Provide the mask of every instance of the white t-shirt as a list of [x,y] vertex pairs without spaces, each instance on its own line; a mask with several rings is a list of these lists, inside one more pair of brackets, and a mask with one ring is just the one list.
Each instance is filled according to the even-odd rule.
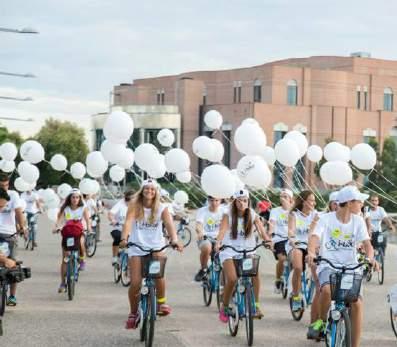
[[27,192],[23,192],[21,195],[21,199],[25,201],[26,202],[26,206],[25,211],[28,213],[35,214],[39,212],[39,210],[37,206],[38,200],[39,202],[39,197],[37,193],[33,192],[32,191],[29,195]]
[[274,225],[274,234],[278,235],[274,235],[272,240],[274,244],[278,242],[285,241],[287,237],[288,239],[288,219],[289,211],[284,209],[280,206],[281,207],[273,208],[270,212],[269,222],[272,221]]
[[76,220],[82,221],[84,217],[84,211],[86,207],[84,206],[79,207],[76,209],[74,210],[70,208],[72,207],[67,206],[64,211],[64,217],[65,221],[73,220],[78,221]]
[[370,217],[371,222],[371,226],[372,232],[381,231],[381,226],[383,219],[387,217],[387,213],[385,211],[383,207],[378,206],[375,210],[371,209],[372,208],[366,209],[366,216]]
[[114,205],[110,211],[117,223],[117,225],[113,227],[115,230],[119,230],[121,231],[125,222],[126,217],[127,213],[128,207],[124,199],[121,199]]
[[[291,212],[295,217],[295,221],[296,225],[295,230],[296,241],[307,243],[305,244],[301,244],[296,246],[297,248],[302,249],[307,249],[308,238],[309,236],[310,226],[313,220],[317,213],[314,209],[310,214],[305,216],[301,211],[297,210],[292,212]],[[287,242],[286,248],[286,252],[289,253],[292,249],[291,245]]]
[[[144,216],[143,220],[136,221],[133,223],[129,238],[129,242],[135,243],[144,248],[149,249],[153,248],[157,249],[162,248],[165,244],[165,239],[163,233],[163,223],[161,218],[163,211],[167,208],[164,204],[160,204],[158,212],[153,223],[149,223],[149,218],[151,214],[152,210],[144,207]],[[129,256],[140,256],[147,254],[136,247],[132,247],[128,249]]]
[[204,206],[197,211],[196,219],[196,223],[200,223],[203,227],[204,236],[205,235],[215,238],[218,235],[220,226],[224,213],[224,207],[219,206],[217,212],[211,212],[208,206]]
[[16,229],[15,210],[18,208],[22,208],[22,202],[20,198],[18,193],[12,190],[8,190],[7,192],[10,197],[10,201],[8,201],[6,206],[0,210],[0,234],[7,235],[12,235],[16,233]]
[[91,199],[86,200],[86,206],[88,209],[89,213],[91,217],[96,214],[95,210],[96,208],[96,204],[94,200],[95,199],[89,198]]
[[[315,228],[313,234],[320,238],[320,248],[319,255],[329,260],[336,265],[344,265],[353,266],[357,264],[357,244],[369,239],[365,223],[363,218],[357,215],[352,214],[349,223],[345,224],[339,221],[336,216],[336,212],[331,212],[327,214],[322,215]],[[327,267],[331,266],[323,262],[319,265],[318,272]]]

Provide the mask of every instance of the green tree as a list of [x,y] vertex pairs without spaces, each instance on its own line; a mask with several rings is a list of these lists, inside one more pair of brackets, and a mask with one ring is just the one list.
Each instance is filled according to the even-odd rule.
[[9,132],[7,128],[5,127],[0,127],[0,144],[7,142],[11,142],[13,143],[19,148],[21,144],[22,144],[24,140],[20,134],[18,133],[20,132]]
[[[73,163],[79,161],[84,163],[87,155],[89,151],[86,137],[83,129],[67,121],[60,121],[50,118],[45,124],[34,138],[44,147],[46,159],[49,161],[53,155],[58,153],[62,154],[67,158],[69,167]],[[52,169],[49,163],[43,162],[38,165],[40,172],[40,178],[38,184],[42,186],[56,185],[62,183],[76,184],[76,181],[67,173],[58,172]]]

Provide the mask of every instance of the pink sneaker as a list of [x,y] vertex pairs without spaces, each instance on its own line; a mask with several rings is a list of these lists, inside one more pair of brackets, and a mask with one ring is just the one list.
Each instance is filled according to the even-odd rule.
[[228,309],[223,306],[222,306],[219,312],[219,318],[221,322],[226,323],[229,321],[228,310]]
[[138,313],[136,314],[131,314],[129,315],[127,320],[125,324],[125,328],[128,329],[136,329],[140,321],[140,318]]
[[158,304],[157,310],[157,314],[160,316],[166,316],[170,314],[171,312],[172,311],[170,306],[166,304]]

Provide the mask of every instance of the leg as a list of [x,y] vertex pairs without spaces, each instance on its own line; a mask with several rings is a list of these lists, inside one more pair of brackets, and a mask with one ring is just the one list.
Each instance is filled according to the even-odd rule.
[[320,310],[320,315],[323,322],[326,322],[329,308],[330,307],[331,299],[331,294],[330,285],[326,284],[321,287],[319,301],[320,299],[320,306],[319,304]]
[[278,255],[277,253],[278,262],[277,260],[276,271],[276,278],[277,280],[281,278],[282,278],[284,267],[284,261],[287,259],[285,254],[280,253]]
[[201,247],[200,248],[201,252],[200,255],[200,259],[201,269],[205,269],[207,268],[211,252],[211,244],[209,243],[203,243]]
[[252,277],[253,286],[255,298],[255,302],[258,303],[259,303],[260,287],[260,277],[258,273],[255,277]]
[[351,311],[352,333],[352,347],[359,347],[362,328],[363,316],[363,309],[362,300],[361,298],[356,302],[351,304]]
[[85,249],[85,240],[84,233],[80,238],[80,259],[85,259],[86,250]]
[[129,257],[129,263],[131,283],[128,291],[128,295],[130,306],[130,314],[136,314],[138,309],[138,299],[142,281],[141,270],[141,257],[137,256]]
[[313,299],[311,306],[311,323],[313,323],[319,319],[320,317],[320,300],[319,302],[320,296],[320,287],[318,278],[316,270],[316,266],[312,266],[311,268],[312,278],[314,282],[315,280],[315,291]]
[[234,259],[228,259],[223,262],[223,270],[225,277],[226,282],[224,287],[223,302],[224,306],[228,308],[233,291],[235,285],[237,281],[237,276],[235,266],[233,260]]
[[293,249],[291,252],[291,257],[293,270],[292,285],[292,292],[293,296],[297,296],[300,294],[301,288],[301,276],[303,269],[303,255],[301,250],[297,249]]

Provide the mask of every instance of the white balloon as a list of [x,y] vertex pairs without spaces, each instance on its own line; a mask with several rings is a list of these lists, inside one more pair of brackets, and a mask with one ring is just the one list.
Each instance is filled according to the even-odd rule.
[[302,157],[306,154],[308,147],[308,142],[306,136],[304,135],[300,132],[296,130],[294,130],[287,133],[284,138],[287,139],[289,139],[295,142],[298,147],[300,155],[300,157]]
[[59,208],[52,208],[47,211],[47,216],[49,220],[55,223],[56,222],[57,222],[58,215],[59,211]]
[[20,177],[19,177],[15,179],[14,184],[15,188],[19,191],[22,192],[29,191],[30,189],[30,184],[25,181]]
[[266,189],[271,182],[271,173],[265,161],[261,157],[257,156],[245,156],[240,159],[237,165],[237,171],[238,175],[242,182],[251,187],[258,189]]
[[6,142],[7,143],[3,143],[0,147],[0,157],[7,161],[14,161],[17,155],[18,151],[16,146],[14,143]]
[[46,205],[47,209],[50,209],[59,207],[60,203],[60,199],[57,194],[53,194],[49,196],[48,197],[45,202],[45,207]]
[[351,155],[352,163],[358,168],[362,170],[369,170],[373,169],[376,164],[377,158],[375,150],[369,145],[364,143],[361,143],[356,145],[352,148]]
[[114,143],[118,143],[125,144],[130,138],[133,132],[134,128],[134,124],[132,119],[130,115],[122,111],[113,111],[108,117],[105,122],[103,130],[105,135],[106,139]]
[[320,146],[316,145],[310,145],[312,146],[308,147],[307,154],[308,159],[313,162],[318,162],[322,159],[323,153],[323,152]]
[[213,143],[209,137],[205,136],[199,136],[193,141],[192,145],[193,153],[198,157],[202,159],[208,160],[208,158],[212,158],[213,157],[213,153],[215,150]]
[[27,161],[33,164],[36,164],[44,160],[45,153],[44,149],[41,144],[36,141],[32,140],[28,140],[21,145],[20,150],[20,154],[23,160]]
[[135,157],[134,158],[134,153],[131,148],[126,148],[124,152],[123,158],[122,158],[116,162],[116,164],[123,168],[128,170],[129,169],[133,166]]
[[175,137],[173,132],[169,129],[161,129],[157,135],[157,139],[162,146],[167,147],[171,147],[172,145],[175,141]]
[[109,173],[110,178],[115,182],[119,182],[123,180],[125,176],[125,169],[117,165],[115,165],[110,168]]
[[146,171],[148,167],[150,167],[155,164],[156,160],[158,160],[159,151],[158,150],[154,145],[147,143],[143,143],[136,148],[135,153],[135,162],[138,166],[141,169]]
[[239,177],[236,169],[232,169],[231,172],[235,180],[235,187],[234,191],[236,192],[245,188],[245,184],[241,180]]
[[85,178],[81,180],[79,184],[79,190],[80,190],[82,194],[92,194],[92,193],[94,190],[94,180],[87,178]]
[[40,175],[40,173],[37,167],[29,163],[25,162],[21,162],[22,165],[18,165],[18,172],[21,177],[26,183],[31,184],[35,183],[38,179]]
[[90,194],[92,195],[95,194],[99,194],[101,189],[100,186],[99,182],[95,180],[92,180],[92,190]]
[[186,171],[188,171],[190,167],[190,159],[188,154],[182,149],[178,148],[174,148],[169,151],[165,154],[165,164],[168,172],[175,173]]
[[344,161],[330,161],[323,164],[320,169],[320,176],[325,183],[332,185],[345,185],[353,180],[353,176],[352,171],[348,163]]
[[89,175],[95,178],[100,177],[107,171],[108,166],[108,162],[103,158],[102,153],[98,151],[95,151],[88,154],[86,160],[87,171]]
[[15,169],[15,163],[14,161],[2,160],[0,162],[0,170],[4,172],[9,173],[13,172]]
[[81,179],[85,176],[86,172],[86,168],[84,164],[79,162],[76,162],[71,165],[70,170],[72,177],[76,179]]
[[244,119],[241,124],[241,125],[248,124],[259,126],[259,124],[257,120],[251,117]]
[[179,204],[182,205],[183,205],[187,204],[189,200],[189,196],[188,195],[185,191],[179,190],[174,195],[174,201]]
[[350,152],[347,147],[337,142],[329,142],[324,148],[324,156],[327,161],[343,161],[348,162],[350,159]]
[[159,153],[158,158],[158,159],[149,165],[148,166],[146,172],[147,170],[148,175],[152,178],[158,179],[164,177],[165,174],[167,170],[166,168],[165,161],[165,156]]
[[65,183],[62,184],[57,187],[57,192],[58,196],[62,199],[66,199],[66,198],[70,193],[72,189],[72,188],[69,184]]
[[189,171],[184,171],[186,172],[182,172],[176,173],[176,178],[179,182],[184,183],[189,183],[191,181],[192,177],[191,172]]
[[205,168],[201,176],[201,185],[203,189],[207,195],[212,196],[216,198],[230,198],[235,192],[235,186],[236,188],[235,180],[229,169],[223,165],[215,164]]
[[56,154],[51,158],[50,163],[51,166],[54,170],[59,171],[65,171],[67,167],[68,162],[65,156],[61,154]]
[[275,146],[275,153],[277,161],[287,167],[291,167],[295,166],[298,161],[300,157],[300,155],[298,147],[295,142],[289,139],[280,139]]
[[55,191],[53,189],[49,188],[48,188],[44,190],[42,190],[42,189],[38,191],[40,197],[44,202],[50,198],[51,198],[52,195],[56,195]]
[[100,150],[105,160],[110,162],[111,163],[116,163],[123,160],[123,159],[126,154],[126,146],[123,144],[113,143],[108,140],[105,140],[101,145],[101,146]]
[[209,161],[214,162],[221,162],[224,156],[224,147],[222,143],[219,140],[215,139],[210,139],[213,149],[210,156],[208,158]]
[[241,153],[248,155],[261,155],[266,147],[266,136],[262,128],[255,124],[250,122],[246,122],[238,127],[235,132],[234,137],[234,142],[238,151]]
[[261,155],[261,156],[269,166],[273,166],[276,160],[275,152],[273,148],[267,145],[264,151]]
[[204,121],[208,128],[213,129],[211,130],[220,129],[221,126],[223,122],[223,118],[221,114],[217,111],[215,110],[211,110],[207,112],[204,117]]

